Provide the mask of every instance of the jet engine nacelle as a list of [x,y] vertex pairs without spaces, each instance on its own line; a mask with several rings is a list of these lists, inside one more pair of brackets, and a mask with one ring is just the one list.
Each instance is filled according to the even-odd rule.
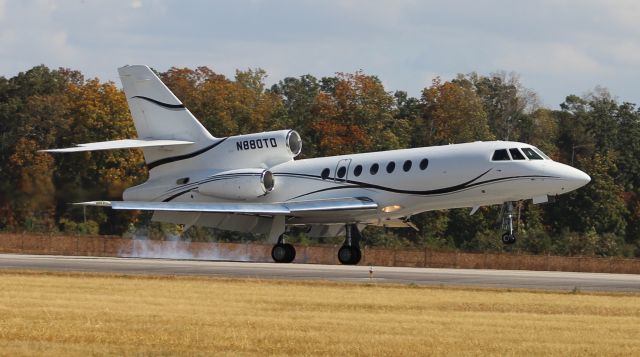
[[299,134],[293,130],[282,130],[276,131],[234,136],[228,138],[224,144],[224,148],[225,156],[218,158],[217,163],[226,167],[233,167],[240,163],[247,166],[254,167],[263,167],[268,168],[291,160],[297,156],[301,151],[302,147],[302,141]]
[[211,177],[210,181],[199,185],[198,191],[202,194],[219,198],[233,200],[243,200],[254,199],[267,194],[273,190],[274,186],[274,180],[273,175],[270,171],[262,169],[241,169],[239,170],[232,170],[219,173]]

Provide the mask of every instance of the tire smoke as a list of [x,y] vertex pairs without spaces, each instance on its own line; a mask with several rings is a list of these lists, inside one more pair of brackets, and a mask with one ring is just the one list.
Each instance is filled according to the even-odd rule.
[[131,250],[121,250],[117,255],[121,257],[150,258],[166,259],[189,260],[209,260],[232,261],[249,261],[250,259],[245,250],[241,250],[225,249],[219,245],[212,245],[208,243],[202,243],[180,240],[179,236],[168,237],[168,240],[151,240],[143,236],[135,236],[132,240],[132,245]]

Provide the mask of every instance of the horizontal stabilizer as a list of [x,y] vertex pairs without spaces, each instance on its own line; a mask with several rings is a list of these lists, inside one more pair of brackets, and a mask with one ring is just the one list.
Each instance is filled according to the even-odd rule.
[[170,140],[157,140],[151,139],[147,140],[143,139],[126,139],[122,140],[119,140],[79,144],[75,147],[58,149],[54,149],[40,150],[40,152],[51,152],[56,153],[75,152],[92,151],[116,149],[141,148],[150,147],[176,146],[177,145],[189,145],[194,143],[190,141]]
[[197,203],[175,202],[154,202],[132,201],[96,201],[76,203],[78,205],[108,207],[119,210],[139,210],[162,211],[186,212],[224,213],[235,214],[264,215],[295,215],[299,213],[344,211],[349,210],[364,210],[377,209],[378,205],[373,201],[367,198],[339,198],[333,199],[277,203]]

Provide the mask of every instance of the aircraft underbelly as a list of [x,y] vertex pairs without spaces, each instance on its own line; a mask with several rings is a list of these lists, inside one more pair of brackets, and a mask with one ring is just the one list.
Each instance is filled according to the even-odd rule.
[[152,220],[162,222],[178,224],[182,224],[186,226],[199,226],[216,228],[224,230],[243,232],[260,233],[264,234],[268,233],[273,221],[272,217],[266,217],[251,215],[228,214],[214,213],[180,212],[155,211]]

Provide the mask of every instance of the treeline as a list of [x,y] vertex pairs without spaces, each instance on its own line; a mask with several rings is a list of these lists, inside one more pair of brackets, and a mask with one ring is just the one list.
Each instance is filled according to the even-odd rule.
[[[435,80],[426,86],[418,99],[402,91],[388,92],[377,77],[360,72],[317,78],[310,75],[285,78],[269,88],[265,85],[266,73],[262,69],[238,71],[232,80],[205,67],[193,68],[173,68],[158,74],[212,134],[219,137],[292,127],[300,133],[304,142],[301,158],[495,139],[521,141],[536,145],[555,160],[572,165],[590,174],[592,182],[582,189],[560,197],[556,203],[540,205],[524,202],[519,205],[519,240],[514,246],[503,247],[500,241],[499,208],[486,206],[471,217],[468,210],[433,211],[414,216],[412,220],[421,230],[369,228],[365,231],[366,244],[375,246],[444,248],[470,250],[512,250],[546,254],[625,256],[640,256],[640,110],[632,103],[621,103],[606,90],[599,88],[585,96],[568,95],[559,108],[544,108],[535,93],[523,87],[516,75],[501,73],[487,75],[467,74],[450,81]],[[72,206],[70,202],[101,199],[119,200],[124,188],[143,182],[147,176],[141,152],[134,150],[104,151],[60,155],[38,154],[38,149],[71,146],[78,143],[136,137],[124,95],[115,83],[86,78],[78,71],[37,66],[12,78],[0,78],[0,230],[129,235],[144,234],[152,236],[179,235],[192,240],[243,240],[257,237],[194,226],[183,233],[174,225],[149,223],[150,213],[136,213]],[[293,241],[312,242],[303,232],[292,232]],[[320,242],[340,242],[338,237]]]

